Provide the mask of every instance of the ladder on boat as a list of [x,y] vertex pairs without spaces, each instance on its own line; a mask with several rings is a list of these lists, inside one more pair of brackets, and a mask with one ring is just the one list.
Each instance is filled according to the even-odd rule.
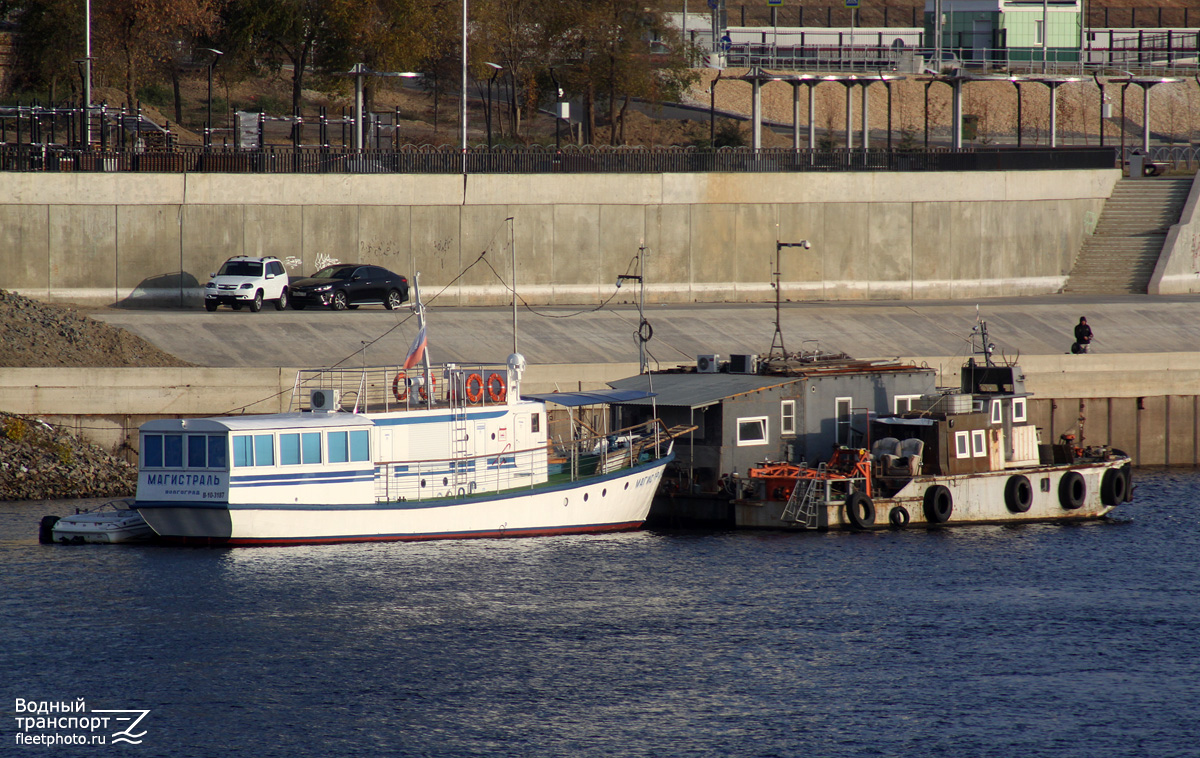
[[466,486],[470,473],[467,469],[469,452],[469,430],[467,408],[460,393],[452,390],[449,394],[449,404],[451,419],[451,462],[453,487],[456,492],[462,487]]
[[816,477],[809,479],[798,479],[781,516],[780,520],[805,529],[815,529],[819,527],[818,512],[818,507],[823,498],[823,492],[825,481],[826,463],[819,463]]

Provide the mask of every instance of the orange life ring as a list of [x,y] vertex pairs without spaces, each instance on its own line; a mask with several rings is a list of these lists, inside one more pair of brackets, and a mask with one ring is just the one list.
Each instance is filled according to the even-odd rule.
[[402,403],[406,401],[408,396],[408,388],[405,371],[401,371],[396,374],[393,383],[393,393],[397,401]]
[[471,373],[467,378],[465,384],[465,390],[468,401],[472,403],[479,403],[483,400],[484,384],[482,376],[478,373]]
[[486,385],[489,398],[494,402],[498,403],[504,401],[506,397],[506,387],[504,379],[499,373],[493,373],[488,376]]

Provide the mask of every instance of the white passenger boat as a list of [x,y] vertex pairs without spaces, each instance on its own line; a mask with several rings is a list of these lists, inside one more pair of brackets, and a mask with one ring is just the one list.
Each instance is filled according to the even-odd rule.
[[141,515],[134,509],[132,500],[114,500],[90,510],[77,510],[75,514],[61,518],[49,517],[43,519],[43,531],[49,530],[49,538],[42,541],[71,544],[93,543],[100,544],[111,544],[143,541],[153,538],[154,533]]
[[[303,370],[297,375],[289,413],[152,421],[141,426],[137,509],[160,537],[172,541],[238,545],[256,545],[546,535],[630,530],[642,526],[666,464],[672,459],[671,436],[658,420],[623,429],[607,405],[612,401],[647,396],[644,392],[559,393],[523,397],[520,389],[525,360],[515,352],[501,365],[429,364],[371,368]],[[550,404],[570,409],[550,417]]]

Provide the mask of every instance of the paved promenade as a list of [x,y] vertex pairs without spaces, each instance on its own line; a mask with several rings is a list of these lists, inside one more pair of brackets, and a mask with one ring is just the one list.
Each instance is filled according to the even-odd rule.
[[[417,329],[411,311],[366,307],[350,312],[315,310],[276,312],[269,306],[258,314],[230,311],[98,309],[92,316],[135,332],[173,355],[206,367],[239,367],[361,365],[359,352],[367,342],[366,364],[377,365],[401,362]],[[1086,316],[1096,335],[1093,352],[1106,354],[1200,352],[1200,296],[1060,296],[983,300],[977,303],[999,352],[1011,355],[1054,355],[1068,352],[1079,316]],[[782,310],[782,333],[787,350],[843,351],[856,358],[966,355],[977,308],[974,302],[876,302],[784,303]],[[637,363],[637,307],[623,303],[580,315],[577,308],[539,308],[536,314],[522,308],[518,313],[518,347],[531,364]],[[696,354],[766,353],[771,346],[775,319],[773,303],[751,305],[647,306],[646,316],[654,331],[648,350],[664,367],[695,360]],[[503,361],[513,348],[512,308],[429,308],[429,345],[434,361]]]

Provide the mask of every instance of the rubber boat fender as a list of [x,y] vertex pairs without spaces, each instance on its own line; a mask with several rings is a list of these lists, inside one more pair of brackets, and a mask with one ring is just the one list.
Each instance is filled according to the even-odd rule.
[[897,528],[902,528],[908,525],[910,521],[910,515],[906,508],[902,506],[895,506],[889,513],[889,522],[892,527]]
[[943,485],[934,485],[927,489],[924,496],[923,508],[926,518],[929,522],[938,524],[948,522],[953,510],[953,496],[949,489]]
[[1134,490],[1132,479],[1132,466],[1130,463],[1126,463],[1121,470],[1125,472],[1127,485],[1126,488],[1126,494],[1125,501],[1130,503],[1133,499],[1133,488]]
[[482,401],[484,389],[484,384],[482,376],[478,373],[473,372],[467,378],[465,384],[465,390],[468,401],[474,404],[480,403]]
[[1100,493],[1102,504],[1109,506],[1114,506],[1127,501],[1129,485],[1126,470],[1121,468],[1107,470],[1103,476],[1101,483]]
[[506,386],[504,378],[499,373],[490,373],[487,379],[486,386],[488,395],[491,400],[496,403],[503,402],[506,397]]
[[860,530],[868,528],[874,524],[876,513],[873,501],[865,494],[855,491],[845,501],[845,509],[846,515],[853,528]]
[[39,542],[43,544],[50,544],[54,543],[53,529],[61,517],[50,515],[42,517],[39,526]]
[[1033,495],[1032,486],[1028,478],[1023,475],[1013,475],[1006,481],[1004,496],[1006,506],[1011,513],[1027,513],[1032,505]]
[[1058,492],[1061,506],[1067,510],[1077,509],[1084,504],[1087,493],[1087,487],[1083,476],[1077,471],[1067,471],[1060,481]]

